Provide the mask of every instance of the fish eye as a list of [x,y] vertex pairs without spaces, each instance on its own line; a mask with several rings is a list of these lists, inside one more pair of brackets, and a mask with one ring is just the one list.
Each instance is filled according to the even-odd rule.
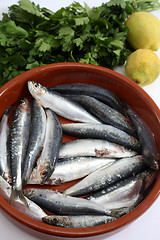
[[24,99],[21,99],[20,102],[20,104],[24,105],[26,103]]
[[57,218],[53,218],[52,221],[52,222],[56,224],[57,222],[58,224],[58,219]]
[[47,171],[43,171],[42,174],[43,177],[46,177],[48,172]]
[[35,88],[39,87],[39,84],[38,83],[34,83],[34,87],[37,87]]

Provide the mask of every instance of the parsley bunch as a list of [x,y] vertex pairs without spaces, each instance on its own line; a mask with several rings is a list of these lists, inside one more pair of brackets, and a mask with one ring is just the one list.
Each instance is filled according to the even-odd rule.
[[73,2],[70,6],[61,9],[55,12],[45,8],[41,8],[28,0],[20,0],[17,5],[12,5],[9,9],[8,14],[3,14],[3,18],[0,22],[0,86],[22,72],[46,64],[61,62],[78,62],[87,63],[104,66],[105,67],[112,68],[117,65],[122,65],[125,61],[132,50],[130,48],[127,44],[126,38],[128,30],[125,26],[125,22],[129,15],[136,11],[148,11],[158,9],[160,8],[160,3],[156,0],[152,1],[136,0],[113,0],[98,7],[90,8],[85,2],[84,7],[77,2]]

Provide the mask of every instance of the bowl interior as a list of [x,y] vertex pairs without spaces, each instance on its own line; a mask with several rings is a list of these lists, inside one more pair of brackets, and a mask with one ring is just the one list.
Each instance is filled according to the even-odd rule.
[[[14,103],[23,96],[29,96],[26,81],[31,80],[42,83],[45,87],[49,87],[60,84],[73,83],[86,83],[101,86],[112,91],[120,98],[132,107],[147,124],[151,129],[155,136],[157,143],[160,142],[160,111],[149,96],[136,84],[120,74],[108,69],[101,67],[86,64],[74,63],[61,63],[57,64],[52,64],[40,67],[26,72],[18,76],[3,86],[0,90],[0,116],[2,115],[7,107]],[[0,196],[0,205],[3,210],[13,218],[25,225],[38,231],[52,235],[56,235],[70,237],[80,237],[91,236],[99,234],[106,233],[124,226],[138,217],[146,210],[148,209],[158,196],[160,187],[160,177],[158,173],[158,176],[153,187],[147,197],[133,211],[117,220],[112,222],[94,227],[79,229],[67,229],[58,227],[50,226],[44,223],[40,223],[25,216],[11,206]],[[64,136],[63,141],[71,140],[69,136]],[[57,189],[61,190],[69,186],[65,185]],[[60,121],[64,123],[66,120],[60,118]],[[160,154],[160,146],[157,144],[158,150]]]

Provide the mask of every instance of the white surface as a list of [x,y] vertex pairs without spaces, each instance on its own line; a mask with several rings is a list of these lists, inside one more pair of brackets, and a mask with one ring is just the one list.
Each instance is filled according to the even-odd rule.
[[[138,240],[143,239],[147,240],[154,239],[159,239],[160,233],[160,195],[153,205],[140,217],[135,221],[130,224],[124,229],[117,233],[111,236],[106,235],[106,234],[99,236],[89,238],[87,239],[100,240],[129,240],[127,239],[134,240]],[[33,236],[23,231],[19,228],[13,224],[0,212],[0,233],[1,239],[23,240],[32,240],[43,239],[41,238],[33,237]],[[67,6],[74,1],[70,0],[34,0],[33,2],[40,5],[41,7],[45,7],[55,11],[61,7]],[[144,87],[144,89],[152,98],[160,109],[160,76],[154,83],[148,86]],[[7,8],[11,5],[18,2],[14,0],[0,0],[0,17],[2,16],[2,12],[7,12]],[[99,6],[103,2],[107,2],[100,0],[76,0],[82,4],[85,2],[91,7],[94,6]],[[124,67],[117,67],[115,70],[123,74],[124,74]],[[69,239],[69,238],[52,237],[52,240],[60,240]],[[160,20],[160,10],[153,12]],[[156,52],[160,58],[160,50]],[[79,238],[80,240],[85,238]]]

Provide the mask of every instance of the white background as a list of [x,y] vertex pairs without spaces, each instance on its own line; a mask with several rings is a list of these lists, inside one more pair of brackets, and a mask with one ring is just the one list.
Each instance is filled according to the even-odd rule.
[[[100,240],[139,240],[143,239],[148,240],[152,239],[157,240],[155,239],[160,239],[160,195],[154,203],[143,215],[120,231],[121,232],[116,233],[111,236],[109,236],[106,234],[94,237],[89,238],[87,239]],[[25,232],[16,226],[7,219],[0,211],[0,239],[25,240],[31,240],[44,239],[44,237],[33,237],[32,235]],[[73,2],[72,0],[31,0],[41,7],[45,7],[50,9],[54,11],[58,10],[61,7],[67,6]],[[160,109],[160,75],[154,83],[143,88],[152,98]],[[7,12],[7,8],[13,4],[19,2],[14,0],[0,0],[0,19],[3,12]],[[94,6],[99,6],[103,2],[107,2],[101,0],[76,0],[82,4],[84,4],[84,1],[91,7]],[[115,70],[125,75],[124,66],[115,68]],[[160,19],[160,10],[156,10],[158,11],[151,12],[155,15]],[[64,240],[69,238],[53,237],[52,236],[52,240]],[[160,49],[156,52],[160,58]],[[79,238],[80,240],[85,238]]]

